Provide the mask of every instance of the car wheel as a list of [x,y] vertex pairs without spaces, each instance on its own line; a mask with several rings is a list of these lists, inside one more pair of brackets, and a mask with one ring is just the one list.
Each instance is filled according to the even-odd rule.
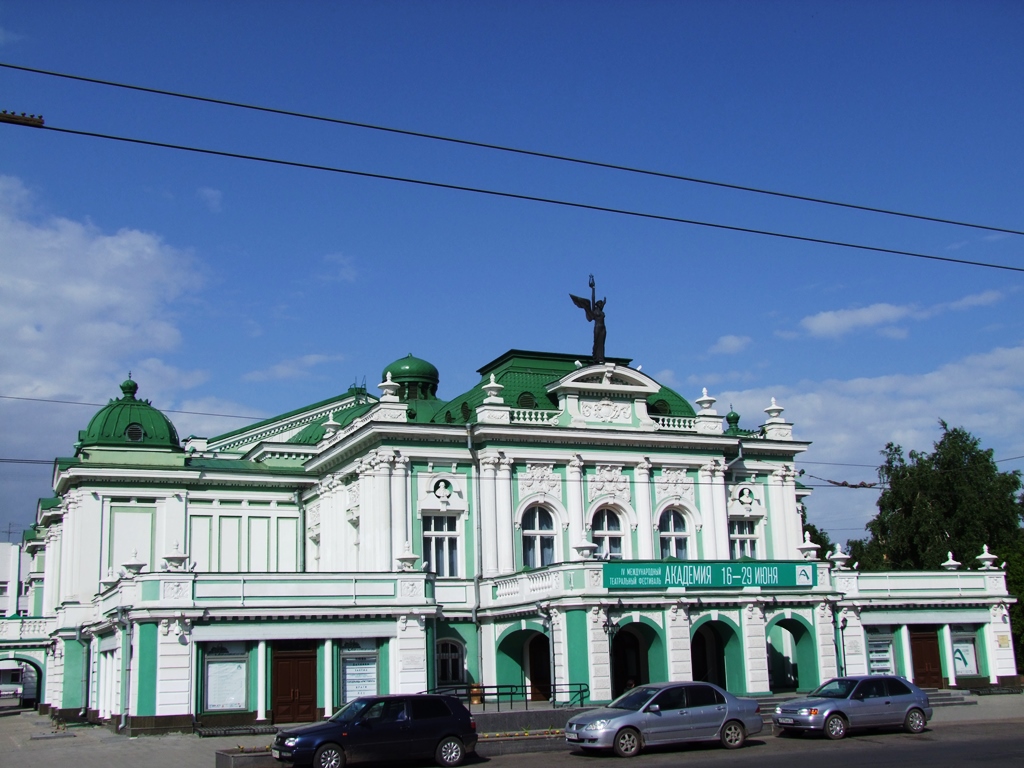
[[904,730],[910,733],[921,733],[924,729],[926,724],[926,720],[923,712],[919,709],[913,708],[907,714],[903,724]]
[[840,714],[832,714],[826,720],[824,724],[824,732],[827,737],[834,740],[842,739],[846,735],[847,729],[847,722]]
[[640,750],[640,735],[638,731],[632,728],[624,728],[616,735],[613,746],[614,753],[620,757],[627,758],[636,756]]
[[736,749],[744,745],[746,737],[746,732],[743,724],[738,721],[733,720],[725,723],[721,730],[720,739],[723,746],[728,749]]
[[450,736],[441,740],[436,749],[435,754],[435,760],[438,765],[447,767],[460,765],[464,761],[465,753],[463,743],[456,737]]
[[324,744],[317,749],[315,753],[313,762],[314,768],[344,768],[345,764],[345,758],[344,753],[341,747],[335,744]]

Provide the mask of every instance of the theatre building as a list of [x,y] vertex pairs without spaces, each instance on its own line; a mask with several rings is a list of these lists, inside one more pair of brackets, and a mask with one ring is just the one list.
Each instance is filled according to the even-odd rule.
[[747,429],[734,412],[721,416],[708,392],[690,402],[617,357],[595,363],[581,356],[512,350],[481,367],[479,385],[453,399],[438,399],[438,369],[410,355],[386,367],[376,395],[358,388],[224,435],[181,440],[169,419],[136,394],[146,383],[128,380],[80,433],[72,456],[55,460],[52,498],[42,500],[24,546],[27,614],[0,618],[0,656],[33,666],[41,707],[66,717],[102,721],[133,734],[231,724],[295,722],[323,717],[357,695],[472,685],[474,695],[574,703],[607,701],[633,683],[697,679],[712,681],[739,695],[809,689],[837,673],[896,672],[927,686],[988,685],[1016,677],[1004,576],[987,553],[958,553],[970,566],[933,573],[858,573],[841,553],[821,553],[804,537],[795,463],[806,449],[774,400]]

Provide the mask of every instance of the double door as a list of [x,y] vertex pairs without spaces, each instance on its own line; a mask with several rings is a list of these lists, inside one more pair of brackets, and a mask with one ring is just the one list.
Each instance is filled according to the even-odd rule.
[[275,648],[273,652],[272,681],[271,682],[273,723],[312,722],[317,719],[317,662],[315,650],[279,650]]

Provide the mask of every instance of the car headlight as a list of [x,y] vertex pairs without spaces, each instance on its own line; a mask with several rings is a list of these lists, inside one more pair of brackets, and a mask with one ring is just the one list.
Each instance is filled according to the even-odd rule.
[[803,708],[798,711],[798,715],[807,716],[807,715],[814,716],[819,713],[819,708]]
[[782,710],[781,704],[780,706],[777,706],[774,711],[776,715],[777,714],[781,714]]
[[587,724],[584,729],[588,731],[601,730],[605,728],[608,724],[610,720],[604,719],[600,719]]
[[291,737],[284,740],[283,746],[290,748],[294,747],[298,742],[298,737]]

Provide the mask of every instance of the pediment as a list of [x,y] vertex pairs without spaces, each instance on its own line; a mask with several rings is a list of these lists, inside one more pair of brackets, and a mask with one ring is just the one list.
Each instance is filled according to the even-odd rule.
[[661,387],[656,381],[636,370],[609,362],[585,367],[571,373],[548,386],[548,392],[558,393],[567,392],[615,395],[622,397],[645,397],[659,391]]

